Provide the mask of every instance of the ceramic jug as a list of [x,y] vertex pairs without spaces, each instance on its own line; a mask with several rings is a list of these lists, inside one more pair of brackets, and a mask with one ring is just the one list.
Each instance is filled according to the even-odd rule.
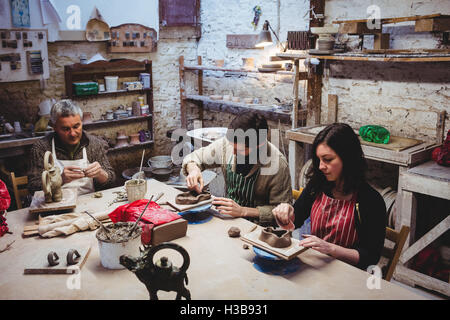
[[59,167],[55,166],[53,156],[51,152],[47,151],[44,157],[44,169],[45,169],[42,173],[42,185],[46,203],[56,202],[60,202],[62,199],[62,181],[61,172]]

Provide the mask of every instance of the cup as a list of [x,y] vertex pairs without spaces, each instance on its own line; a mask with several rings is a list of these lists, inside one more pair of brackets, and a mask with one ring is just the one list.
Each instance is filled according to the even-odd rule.
[[137,200],[144,199],[147,191],[147,184],[146,180],[142,179],[133,179],[125,182],[125,186],[129,203],[131,203]]
[[15,133],[19,133],[23,131],[22,130],[21,127],[20,122],[16,121],[14,123],[14,131]]

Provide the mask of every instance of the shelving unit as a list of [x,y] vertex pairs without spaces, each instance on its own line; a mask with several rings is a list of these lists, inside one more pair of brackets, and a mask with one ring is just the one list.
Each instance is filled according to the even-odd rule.
[[[250,109],[262,114],[269,119],[278,121],[279,120],[284,123],[296,123],[300,120],[306,119],[306,110],[301,110],[297,111],[298,99],[298,80],[306,80],[307,73],[299,73],[298,68],[293,71],[262,72],[257,69],[236,69],[211,66],[203,66],[201,56],[197,60],[197,65],[185,65],[183,55],[179,59],[180,89],[180,97],[181,123],[183,128],[187,128],[186,101],[194,102],[200,109],[200,118],[203,119],[203,110],[211,110],[227,112],[236,114],[241,111]],[[294,104],[292,113],[286,113],[268,110],[269,106],[248,104],[222,100],[213,100],[208,97],[203,95],[203,72],[208,70],[211,71],[216,71],[238,73],[257,73],[266,74],[289,75],[294,76],[294,93],[297,86],[297,99],[294,94]],[[198,94],[186,94],[185,75],[185,71],[193,71],[198,73]]]
[[[66,94],[67,98],[75,100],[86,100],[102,98],[110,96],[125,95],[146,95],[146,102],[149,106],[149,115],[145,116],[135,116],[122,119],[108,120],[101,120],[89,123],[83,125],[86,130],[108,126],[113,126],[126,123],[142,121],[147,121],[147,126],[153,138],[153,87],[152,62],[147,60],[141,62],[128,59],[118,59],[120,60],[102,61],[97,61],[90,64],[76,64],[65,66],[65,78]],[[119,90],[110,92],[106,91],[94,95],[80,96],[75,95],[73,91],[73,83],[81,81],[97,81],[107,76],[118,76],[119,78],[138,78],[140,73],[150,73],[150,89],[128,91],[126,90]],[[153,140],[142,143],[138,145],[132,145],[119,148],[112,148],[107,152],[130,149],[141,147],[147,147],[153,144]]]

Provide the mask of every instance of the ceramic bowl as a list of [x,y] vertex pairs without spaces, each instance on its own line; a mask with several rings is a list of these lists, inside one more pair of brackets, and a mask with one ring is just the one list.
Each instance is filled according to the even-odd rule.
[[166,169],[171,167],[173,163],[172,160],[171,156],[154,156],[148,160],[148,164],[151,168],[158,169]]

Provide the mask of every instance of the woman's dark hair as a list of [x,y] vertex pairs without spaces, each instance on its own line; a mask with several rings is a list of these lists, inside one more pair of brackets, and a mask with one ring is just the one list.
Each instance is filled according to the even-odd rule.
[[320,192],[329,191],[333,188],[335,182],[329,182],[319,168],[320,161],[316,153],[318,145],[324,143],[333,150],[341,159],[343,163],[342,175],[344,183],[343,190],[346,194],[356,191],[365,180],[365,174],[367,166],[358,136],[349,125],[342,123],[334,123],[324,128],[316,137],[312,146],[312,160],[313,164],[308,176],[312,185],[312,192],[314,196],[319,194]]
[[[250,146],[250,142],[249,135],[245,134],[245,132],[251,133],[247,130],[255,130],[256,135],[257,139],[257,146],[263,142],[268,139],[268,127],[267,120],[263,116],[252,111],[244,111],[235,117],[230,124],[228,128],[226,136],[227,140],[234,143],[243,141],[238,139],[238,136],[235,131],[239,129],[242,129],[244,133],[245,144],[248,148]],[[266,134],[264,141],[260,141],[261,138],[259,130],[265,130]]]

